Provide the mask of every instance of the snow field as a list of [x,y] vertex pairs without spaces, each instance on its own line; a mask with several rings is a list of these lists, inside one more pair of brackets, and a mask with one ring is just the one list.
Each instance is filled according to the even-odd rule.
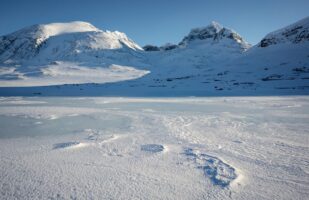
[[309,116],[307,96],[297,97],[253,97],[189,98],[59,98],[1,98],[0,111],[0,195],[1,199],[165,199],[306,199],[309,190],[308,145],[308,122]]

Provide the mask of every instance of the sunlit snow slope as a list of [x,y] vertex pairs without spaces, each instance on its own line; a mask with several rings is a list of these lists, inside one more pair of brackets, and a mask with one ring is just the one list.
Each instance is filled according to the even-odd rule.
[[6,36],[0,37],[0,63],[2,63],[0,70],[0,83],[1,87],[32,86],[59,85],[65,84],[98,83],[113,82],[137,78],[149,73],[147,70],[138,69],[135,67],[142,67],[137,51],[142,49],[123,33],[117,32],[103,31],[86,22],[72,22],[70,23],[55,23],[43,25],[36,25],[29,27],[23,29]]

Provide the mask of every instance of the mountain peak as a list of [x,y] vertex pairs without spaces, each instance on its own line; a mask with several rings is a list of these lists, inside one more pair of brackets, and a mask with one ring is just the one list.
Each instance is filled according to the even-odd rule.
[[210,27],[214,28],[218,31],[220,31],[223,27],[221,24],[215,21],[213,21],[206,27],[210,28]]
[[74,22],[62,23],[53,23],[40,25],[41,27],[45,32],[45,34],[47,34],[50,36],[54,36],[67,33],[81,32],[100,31],[100,30],[91,24],[87,22],[79,21],[72,21]]
[[190,33],[188,34],[197,34],[201,32],[216,33],[217,33],[224,27],[221,24],[215,21],[213,21],[208,25],[203,27],[199,27],[192,29]]
[[89,32],[96,31],[100,31],[100,30],[91,24],[87,22],[79,21],[72,21],[74,22],[58,23],[39,24],[24,28],[20,30],[13,33],[11,34],[13,35],[17,35],[24,34],[29,37],[29,36],[33,38],[39,38],[42,40],[44,40],[50,37],[56,36],[58,35],[70,33]]
[[8,60],[16,61],[27,60],[34,60],[35,57],[41,58],[41,56],[37,56],[43,52],[51,52],[45,57],[49,59],[53,56],[74,56],[78,52],[82,52],[86,53],[91,51],[95,52],[108,49],[119,49],[125,47],[134,50],[142,50],[135,42],[128,38],[125,34],[118,31],[110,32],[112,31],[104,31],[97,28],[88,22],[78,21],[72,21],[74,22],[60,23],[54,23],[33,25],[19,30],[10,34],[0,37],[0,62],[4,62]]
[[242,49],[246,49],[250,47],[250,45],[237,33],[234,30],[227,28],[224,27],[220,24],[218,22],[212,21],[209,25],[205,27],[201,27],[192,29],[188,35],[179,43],[179,45],[184,46],[185,46],[195,41],[203,41],[206,43],[218,43],[222,40],[227,39],[231,41],[233,41],[237,44],[241,46]]
[[222,30],[223,27],[218,23],[214,21],[212,21],[209,25],[205,27],[201,27],[195,28],[191,30],[187,37],[187,39],[191,40],[192,39],[198,39],[202,40],[205,39],[212,38],[217,34],[218,34],[220,30]]

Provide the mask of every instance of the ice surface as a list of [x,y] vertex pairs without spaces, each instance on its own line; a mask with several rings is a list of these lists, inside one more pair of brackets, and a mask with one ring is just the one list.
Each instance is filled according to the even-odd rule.
[[24,98],[1,98],[0,111],[0,199],[306,199],[309,194],[309,148],[308,144],[309,138],[309,98],[305,96],[287,97],[236,97],[196,98]]

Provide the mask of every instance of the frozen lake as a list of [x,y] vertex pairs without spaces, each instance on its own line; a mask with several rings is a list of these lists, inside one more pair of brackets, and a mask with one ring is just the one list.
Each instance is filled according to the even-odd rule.
[[68,98],[5,97],[0,98],[0,199],[247,199],[306,199],[309,195],[309,96],[295,96],[293,97],[222,97],[200,98]]

